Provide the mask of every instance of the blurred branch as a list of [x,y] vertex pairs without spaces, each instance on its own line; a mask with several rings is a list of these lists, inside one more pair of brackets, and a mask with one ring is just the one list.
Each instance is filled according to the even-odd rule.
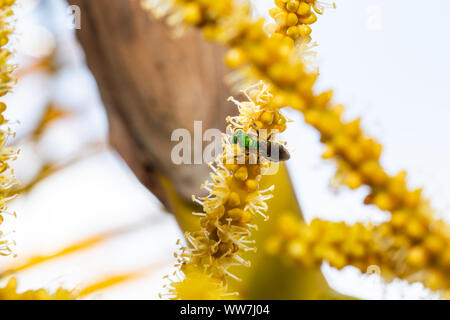
[[132,281],[140,278],[146,276],[153,271],[160,269],[160,268],[168,266],[172,260],[155,263],[150,265],[133,271],[121,273],[116,274],[105,277],[94,282],[82,288],[77,295],[78,297],[82,298],[88,296],[101,290],[107,289],[114,286],[122,284],[125,282]]
[[45,163],[31,181],[23,185],[18,185],[11,190],[11,194],[22,194],[27,193],[37,185],[47,178],[54,174],[75,164],[83,160],[108,148],[107,144],[103,142],[95,142],[83,148],[83,152],[77,154],[67,160],[63,162],[58,163],[52,162]]
[[41,264],[52,260],[78,252],[89,249],[113,238],[121,236],[138,230],[151,224],[155,224],[155,219],[146,219],[146,220],[131,224],[127,226],[103,232],[93,236],[83,239],[65,247],[64,248],[53,253],[49,253],[37,255],[26,258],[2,272],[0,274],[0,279],[12,274]]
[[223,81],[227,71],[222,62],[224,51],[223,47],[205,42],[198,31],[189,32],[181,38],[174,40],[165,22],[150,20],[147,13],[143,11],[138,0],[70,0],[71,4],[77,5],[82,9],[83,19],[81,28],[78,32],[78,37],[85,51],[87,63],[96,78],[109,119],[111,144],[115,147],[142,183],[158,197],[161,202],[168,206],[167,196],[159,180],[158,174],[162,173],[172,181],[176,181],[175,188],[185,199],[189,199],[208,175],[207,165],[177,166],[171,160],[171,134],[174,129],[185,128],[192,131],[194,119],[203,121],[203,130],[225,127],[225,117],[234,109],[226,102],[230,93]]
[[75,116],[75,112],[50,102],[46,105],[44,113],[41,118],[37,126],[33,131],[30,138],[35,141],[39,140],[49,127],[56,122],[63,119]]
[[50,55],[43,58],[33,60],[30,64],[23,66],[20,68],[16,70],[14,74],[16,79],[20,79],[36,72],[46,72],[51,73],[56,71],[57,69],[53,61],[54,55]]

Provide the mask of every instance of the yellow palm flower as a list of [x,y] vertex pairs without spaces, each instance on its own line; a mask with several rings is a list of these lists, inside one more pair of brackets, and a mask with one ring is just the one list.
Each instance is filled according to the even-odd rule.
[[[179,279],[173,279],[167,287],[167,296],[173,298],[194,297],[189,285],[196,282],[202,283],[205,287],[214,287],[213,293],[216,298],[225,296],[229,277],[240,281],[237,276],[230,271],[230,267],[241,266],[249,267],[250,263],[242,258],[242,253],[255,250],[254,243],[250,238],[252,230],[257,228],[252,222],[255,216],[259,214],[266,218],[266,212],[268,208],[266,201],[272,197],[271,193],[273,186],[261,191],[259,186],[262,170],[268,167],[269,161],[257,153],[253,154],[240,145],[233,142],[233,135],[236,130],[247,132],[265,129],[267,134],[271,134],[273,130],[284,131],[286,120],[277,109],[273,109],[271,104],[272,96],[267,86],[262,82],[244,91],[247,101],[240,102],[230,98],[238,107],[240,112],[239,116],[227,118],[230,124],[223,138],[223,153],[217,159],[215,164],[211,164],[211,179],[203,184],[202,188],[208,191],[208,195],[203,197],[193,197],[194,202],[203,207],[203,212],[193,213],[200,217],[200,231],[186,233],[186,238],[191,247],[181,247],[181,252],[177,254],[179,271],[174,274]],[[205,297],[204,293],[196,298],[214,298],[211,296]]]
[[74,294],[70,291],[66,290],[62,288],[58,288],[54,293],[51,293],[46,290],[42,289],[36,290],[29,290],[22,293],[17,293],[17,282],[16,278],[12,277],[8,281],[5,287],[0,288],[0,300],[71,300],[75,299]]
[[328,4],[315,0],[276,0],[275,2],[276,6],[269,11],[270,16],[275,20],[275,24],[268,26],[271,31],[288,37],[295,41],[298,44],[305,43],[309,43],[311,39],[310,35],[312,31],[310,25],[314,24],[317,20],[317,14],[323,14],[323,9],[326,7],[335,7],[335,4]]
[[392,281],[395,277],[411,282],[421,282],[430,289],[438,291],[444,296],[448,296],[450,291],[450,282],[448,278],[450,271],[450,235],[448,231],[448,226],[441,222],[436,222],[430,226],[422,223],[405,215],[401,222],[398,215],[392,221],[377,225],[357,223],[351,226],[346,224],[319,220],[315,219],[308,225],[290,214],[284,214],[279,220],[277,233],[267,240],[265,247],[269,253],[286,255],[301,266],[320,266],[323,261],[327,261],[333,266],[340,269],[348,265],[356,266],[361,272],[366,272],[375,266],[381,272],[381,276],[387,281]]

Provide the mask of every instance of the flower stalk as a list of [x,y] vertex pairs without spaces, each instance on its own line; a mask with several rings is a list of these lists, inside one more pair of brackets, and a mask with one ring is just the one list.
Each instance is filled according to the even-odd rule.
[[341,269],[348,265],[354,266],[364,273],[369,272],[374,268],[379,271],[384,280],[389,282],[397,278],[405,280],[410,283],[421,282],[428,288],[438,292],[444,297],[450,297],[450,284],[448,277],[450,270],[450,239],[449,235],[443,237],[444,232],[448,231],[448,227],[443,223],[436,223],[433,230],[424,234],[416,232],[415,237],[411,237],[396,220],[383,223],[379,225],[356,223],[352,225],[348,225],[343,222],[333,222],[314,219],[309,225],[300,221],[290,214],[285,214],[278,220],[278,230],[265,242],[265,248],[269,254],[287,256],[301,267],[320,266],[324,260],[329,262],[331,266]]

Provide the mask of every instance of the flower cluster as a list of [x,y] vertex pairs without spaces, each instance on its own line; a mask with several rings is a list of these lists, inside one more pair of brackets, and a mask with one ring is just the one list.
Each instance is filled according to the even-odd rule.
[[[317,93],[313,90],[318,74],[310,71],[307,64],[290,37],[286,37],[283,32],[288,35],[289,23],[295,25],[301,34],[294,16],[288,14],[295,8],[295,17],[299,20],[300,1],[277,1],[277,8],[270,13],[279,21],[279,31],[269,36],[264,31],[264,20],[252,18],[248,5],[239,1],[227,0],[220,1],[190,0],[175,0],[170,7],[170,17],[179,17],[171,20],[197,26],[203,30],[206,38],[215,40],[230,47],[226,57],[226,63],[231,69],[236,69],[248,79],[264,81],[270,85],[273,98],[270,102],[270,108],[274,110],[289,106],[303,113],[305,121],[319,131],[321,141],[326,147],[323,158],[336,160],[337,165],[336,182],[354,189],[364,185],[369,186],[370,192],[365,199],[365,204],[372,204],[391,213],[392,218],[391,222],[371,231],[371,237],[376,238],[386,230],[390,231],[388,239],[401,245],[392,245],[391,250],[379,250],[380,259],[387,270],[392,270],[397,276],[410,279],[422,266],[426,271],[422,272],[422,280],[439,278],[436,274],[445,275],[446,270],[441,268],[442,258],[437,249],[447,250],[447,228],[443,222],[434,218],[432,209],[420,189],[414,190],[407,187],[405,171],[394,175],[387,173],[380,162],[382,145],[362,130],[359,119],[351,121],[344,120],[344,107],[333,102],[333,91]],[[301,1],[311,4],[310,9],[321,12],[314,1]],[[435,281],[439,286],[427,284],[431,287],[447,287],[446,282]],[[338,266],[350,261],[342,260],[331,262]],[[301,27],[305,35],[309,32],[307,27]],[[390,252],[395,252],[394,256],[402,259],[390,258]],[[313,22],[315,16],[310,15],[310,20],[304,22]],[[406,261],[405,266],[401,267],[401,261]],[[432,243],[435,249],[428,248]]]
[[5,287],[0,288],[0,300],[71,300],[75,299],[75,298],[72,292],[58,287],[57,292],[51,293],[44,289],[34,290],[29,290],[22,293],[17,293],[17,282],[16,278],[12,277],[8,281]]
[[317,14],[323,14],[324,4],[316,0],[276,0],[275,2],[276,6],[269,11],[270,16],[275,20],[276,24],[274,27],[274,32],[284,35],[288,37],[297,43],[309,43],[311,39],[310,35],[312,31],[310,25],[314,24],[317,20]]
[[[12,170],[10,167],[10,161],[14,159],[17,153],[11,148],[7,146],[7,140],[13,134],[9,128],[5,128],[7,122],[3,114],[6,109],[6,104],[0,101],[0,223],[2,225],[7,208],[6,209],[7,202],[13,198],[11,194],[11,189],[15,182]],[[7,48],[13,29],[9,20],[13,14],[13,7],[16,0],[0,0],[0,97],[2,97],[11,91],[14,81],[11,74],[14,70],[14,66],[9,61],[12,52]],[[11,252],[10,245],[10,241],[4,238],[0,230],[0,255],[9,255]]]
[[369,271],[375,266],[387,282],[397,278],[404,279],[411,283],[420,281],[428,288],[439,291],[446,297],[450,292],[450,281],[448,277],[450,270],[450,236],[448,232],[448,226],[441,222],[435,222],[430,230],[404,215],[401,220],[399,215],[391,221],[377,226],[359,223],[349,226],[343,222],[337,223],[315,219],[308,225],[289,214],[285,214],[279,220],[277,233],[267,240],[265,247],[269,253],[287,256],[301,265],[312,266],[319,266],[323,261],[327,261],[333,266],[340,269],[348,265],[354,266],[363,272]]
[[[204,211],[193,213],[200,217],[200,230],[185,234],[190,245],[189,249],[182,246],[180,254],[176,254],[179,271],[173,274],[179,278],[174,280],[167,286],[168,296],[175,299],[188,296],[193,297],[198,290],[193,293],[189,286],[194,280],[210,288],[216,288],[210,292],[216,292],[216,296],[225,297],[228,278],[240,280],[235,274],[231,273],[230,268],[234,266],[244,266],[249,267],[250,263],[241,257],[244,252],[255,251],[254,242],[250,238],[252,230],[257,229],[256,225],[252,223],[256,215],[260,215],[267,219],[266,213],[268,206],[266,202],[272,197],[271,192],[273,187],[261,191],[259,184],[263,170],[270,166],[270,161],[264,158],[259,152],[252,153],[247,147],[235,142],[233,136],[237,129],[248,134],[263,132],[268,136],[259,136],[260,142],[276,132],[283,132],[286,127],[286,120],[279,110],[271,108],[270,102],[272,97],[267,86],[263,83],[259,83],[243,92],[249,101],[240,102],[230,98],[239,107],[239,116],[227,118],[229,125],[223,137],[223,152],[211,167],[211,179],[201,186],[209,193],[204,197],[193,197],[194,202],[201,206]],[[203,295],[197,297],[208,298]]]
[[170,279],[172,280],[169,284],[165,286],[166,292],[164,296],[166,296],[173,300],[227,300],[232,299],[235,295],[227,293],[226,289],[221,281],[218,280],[211,277],[207,274],[201,271],[201,268],[189,264],[184,267],[182,272],[179,271],[175,273],[176,279]]

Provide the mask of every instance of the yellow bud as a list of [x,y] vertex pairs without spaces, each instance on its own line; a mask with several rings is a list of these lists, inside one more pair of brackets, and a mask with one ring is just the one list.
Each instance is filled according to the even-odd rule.
[[362,175],[372,182],[380,185],[386,182],[387,179],[387,175],[381,167],[376,161],[367,161],[362,164],[360,168],[360,173],[361,171]]
[[228,170],[232,171],[236,171],[234,170],[238,169],[239,165],[235,164],[230,164],[226,163],[225,166]]
[[299,18],[299,22],[303,24],[312,24],[316,22],[317,21],[317,17],[312,11],[310,15],[305,17],[301,17]]
[[273,18],[275,18],[275,16],[282,12],[283,12],[283,10],[277,7],[273,8],[272,7],[269,11],[269,15]]
[[326,251],[325,249],[324,255],[324,259],[330,262],[330,264],[338,269],[341,269],[345,267],[347,263],[346,258],[345,256],[340,253],[335,249],[331,247],[328,247]]
[[316,97],[315,98],[315,104],[320,108],[325,109],[331,101],[333,97],[334,93],[333,90],[328,90],[323,92]]
[[326,144],[326,146],[325,150],[322,155],[322,158],[325,159],[329,159],[333,158],[336,154],[335,149],[332,145],[328,144]]
[[311,9],[310,5],[304,2],[300,2],[299,6],[297,10],[297,13],[302,16],[306,16],[310,14],[311,10]]
[[305,257],[308,253],[309,252],[307,244],[305,242],[298,240],[294,240],[289,243],[287,247],[287,251],[290,257],[294,258],[295,259],[301,259]]
[[446,284],[447,283],[446,278],[440,271],[436,270],[430,270],[426,276],[425,279],[425,286],[432,290],[437,290],[445,288]]
[[[346,149],[349,145],[351,141],[350,140],[348,137],[341,133],[335,135],[332,142],[337,151],[345,151]],[[321,126],[322,128],[322,123]]]
[[286,34],[291,38],[295,40],[295,39],[299,38],[300,34],[298,27],[294,26],[292,26],[287,29]]
[[243,211],[243,213],[241,217],[240,222],[242,224],[246,224],[252,221],[253,217],[252,213],[249,211]]
[[395,247],[400,248],[406,248],[410,247],[411,243],[410,239],[405,235],[395,235],[393,238],[393,243]]
[[446,248],[444,252],[441,253],[439,257],[439,261],[441,265],[447,268],[450,268],[450,248]]
[[420,202],[421,198],[422,189],[418,189],[411,192],[407,192],[404,197],[404,201],[406,205],[410,208],[414,208],[418,206]]
[[235,208],[227,211],[227,215],[234,220],[237,221],[241,220],[241,219],[245,213],[243,212],[245,211],[239,208]]
[[[306,110],[306,103],[304,99],[298,95],[297,94],[293,94],[289,96],[289,101],[288,105],[292,108],[303,112],[304,111]],[[284,121],[283,124],[285,124],[286,123],[286,119],[283,117]],[[279,122],[276,123],[280,124]]]
[[296,14],[294,13],[290,13],[287,15],[287,19],[286,21],[288,26],[293,26],[297,25],[297,24],[299,20]]
[[321,120],[318,125],[318,130],[324,135],[328,137],[330,136],[334,136],[339,130],[341,126],[341,124],[339,121],[339,119],[329,114],[325,114],[321,119]]
[[408,211],[404,210],[397,210],[399,211],[395,211],[392,213],[391,224],[396,228],[401,228],[405,226],[410,218],[411,215],[410,215]]
[[407,263],[414,267],[418,268],[422,268],[426,266],[428,262],[428,256],[424,248],[417,246],[416,246],[409,251],[406,259]]
[[296,12],[298,10],[299,6],[299,4],[300,4],[298,0],[289,0],[286,5],[286,9],[291,12]]
[[402,199],[405,195],[407,191],[406,182],[406,172],[403,171],[398,174],[394,177],[389,180],[388,185],[388,189],[390,193],[399,199]]
[[281,25],[279,26],[283,26],[287,25],[288,14],[285,12],[281,12],[274,17],[274,18],[277,24]]
[[6,109],[7,107],[5,103],[4,102],[0,102],[0,113],[3,113]]
[[200,9],[198,5],[194,3],[190,3],[185,6],[184,11],[184,17],[185,23],[195,25],[201,22],[202,16]]
[[245,183],[246,185],[247,191],[251,193],[257,190],[259,186],[257,181],[252,179],[247,179]]
[[426,238],[424,242],[424,245],[427,250],[434,254],[439,254],[444,249],[445,245],[443,240],[440,236],[433,234],[429,234]]
[[259,175],[261,174],[261,168],[260,166],[255,164],[256,165],[248,165],[247,169],[248,171],[249,177],[253,177],[251,178],[253,179]]
[[306,25],[300,25],[297,27],[301,36],[304,37],[309,36],[312,32],[312,30],[310,26]]
[[355,138],[361,133],[360,126],[360,119],[358,118],[348,123],[344,126],[344,130],[347,135],[353,138]]
[[319,124],[321,117],[321,112],[320,112],[317,110],[307,110],[305,114],[305,121],[309,124],[315,127]]
[[284,9],[286,8],[286,4],[287,0],[275,0],[275,3],[279,8]]
[[274,118],[274,114],[272,112],[268,112],[266,111],[264,112],[263,112],[260,118],[261,121],[268,125],[271,125],[273,122]]
[[364,155],[361,149],[358,144],[354,143],[355,144],[351,144],[345,151],[345,154],[348,160],[354,165],[358,165],[363,161],[364,157]]
[[406,227],[407,234],[412,237],[418,239],[420,239],[424,237],[427,231],[425,227],[421,222],[416,219],[411,219],[413,220],[409,221]]
[[244,166],[242,166],[235,172],[234,177],[239,180],[243,181],[247,180],[248,176],[248,171],[246,167]]
[[6,46],[4,45],[8,44],[9,40],[9,38],[5,36],[3,37],[1,37],[0,40],[0,46]]
[[231,207],[235,207],[239,206],[241,202],[240,199],[239,195],[235,192],[231,192],[228,198],[228,205]]
[[245,54],[243,51],[237,48],[233,48],[227,52],[225,59],[226,64],[229,68],[234,69],[238,67],[244,63],[246,59]]
[[363,183],[363,182],[360,175],[357,172],[353,171],[346,176],[345,183],[350,189],[356,189],[360,187]]
[[392,210],[394,204],[391,198],[387,193],[383,192],[381,192],[375,196],[374,203],[377,206],[382,210],[387,211]]
[[[274,81],[282,83],[287,85],[292,83],[295,79],[296,78],[296,74],[291,71],[293,70],[290,70],[290,66],[286,63],[275,63],[270,66],[268,70],[269,75]],[[292,41],[294,40],[286,36],[286,39]]]

